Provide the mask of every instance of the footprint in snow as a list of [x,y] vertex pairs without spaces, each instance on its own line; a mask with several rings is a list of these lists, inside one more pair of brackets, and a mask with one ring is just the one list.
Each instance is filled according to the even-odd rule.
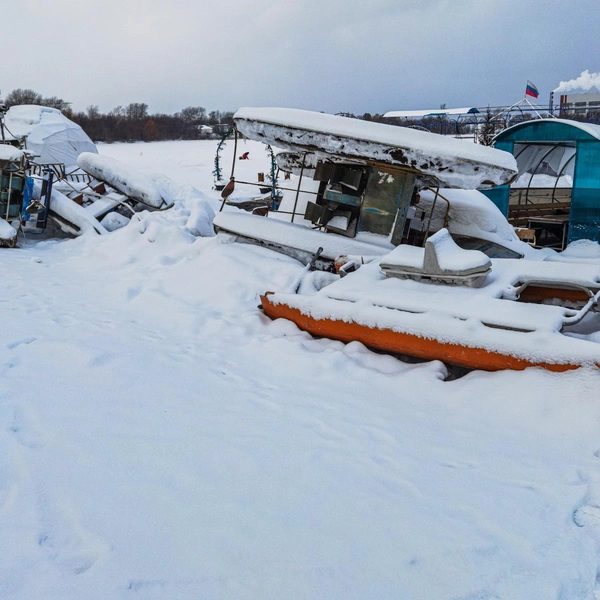
[[37,337],[27,337],[29,338],[24,338],[13,342],[6,345],[7,349],[11,350],[20,346],[24,345],[28,345],[32,343],[38,339]]
[[127,300],[131,301],[137,297],[141,294],[141,287],[134,287],[132,288],[128,288],[126,292],[126,294]]
[[600,507],[586,504],[574,510],[573,517],[573,522],[579,527],[590,527],[600,529]]
[[69,507],[60,504],[48,493],[42,490],[38,490],[38,504],[41,528],[38,537],[38,544],[46,553],[49,560],[58,568],[67,573],[77,575],[87,572],[109,549],[102,541],[83,529],[74,515],[74,511]]
[[21,358],[17,356],[14,356],[5,362],[3,366],[7,369],[12,369],[18,366],[21,362]]
[[19,443],[29,448],[33,449],[43,447],[47,442],[47,434],[41,426],[37,417],[31,410],[20,407],[16,407],[13,411],[11,422],[8,428],[16,437]]

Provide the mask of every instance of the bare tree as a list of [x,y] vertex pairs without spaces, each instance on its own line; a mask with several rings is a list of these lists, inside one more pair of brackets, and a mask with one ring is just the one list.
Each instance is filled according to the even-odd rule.
[[145,119],[148,117],[148,105],[144,103],[130,103],[126,108],[126,115],[128,119],[136,120]]
[[191,106],[183,109],[175,115],[181,118],[184,122],[189,123],[203,123],[206,119],[206,109],[203,107],[191,107]]
[[19,88],[10,92],[5,99],[5,103],[8,107],[16,105],[40,105],[42,100],[42,96],[33,90]]
[[101,114],[100,115],[99,107],[96,105],[89,105],[86,110],[86,114],[89,119],[96,119],[100,118]]

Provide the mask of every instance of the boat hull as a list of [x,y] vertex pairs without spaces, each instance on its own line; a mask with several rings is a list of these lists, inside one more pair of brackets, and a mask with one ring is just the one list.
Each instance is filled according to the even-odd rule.
[[538,367],[557,372],[563,372],[579,368],[582,364],[536,362],[483,348],[463,346],[422,337],[411,333],[401,332],[386,328],[373,328],[358,323],[326,318],[316,318],[304,313],[298,308],[289,306],[280,301],[275,303],[270,300],[271,293],[267,293],[261,297],[263,312],[272,319],[284,318],[293,322],[302,330],[316,336],[325,337],[345,342],[358,341],[371,348],[389,353],[406,355],[428,360],[439,360],[443,362],[472,369],[491,371],[506,370],[523,370],[530,367]]

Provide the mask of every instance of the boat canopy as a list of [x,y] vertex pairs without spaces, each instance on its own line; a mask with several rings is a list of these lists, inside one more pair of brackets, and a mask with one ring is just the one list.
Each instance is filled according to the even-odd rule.
[[468,189],[488,188],[511,182],[517,175],[516,161],[510,154],[462,140],[401,127],[309,111],[280,108],[240,108],[234,116],[236,126],[241,133],[254,140],[263,142],[285,150],[317,153],[326,157],[332,157],[390,167],[435,179],[446,187]]

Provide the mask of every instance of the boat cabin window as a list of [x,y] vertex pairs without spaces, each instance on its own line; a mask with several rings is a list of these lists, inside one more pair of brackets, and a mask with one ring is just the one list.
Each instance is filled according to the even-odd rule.
[[316,167],[313,179],[321,182],[315,203],[308,202],[305,218],[314,224],[336,233],[352,237],[359,231],[385,236],[390,236],[392,243],[399,244],[402,239],[406,215],[398,219],[401,207],[407,208],[410,203],[416,179],[413,174],[385,167],[375,167],[320,161]]

